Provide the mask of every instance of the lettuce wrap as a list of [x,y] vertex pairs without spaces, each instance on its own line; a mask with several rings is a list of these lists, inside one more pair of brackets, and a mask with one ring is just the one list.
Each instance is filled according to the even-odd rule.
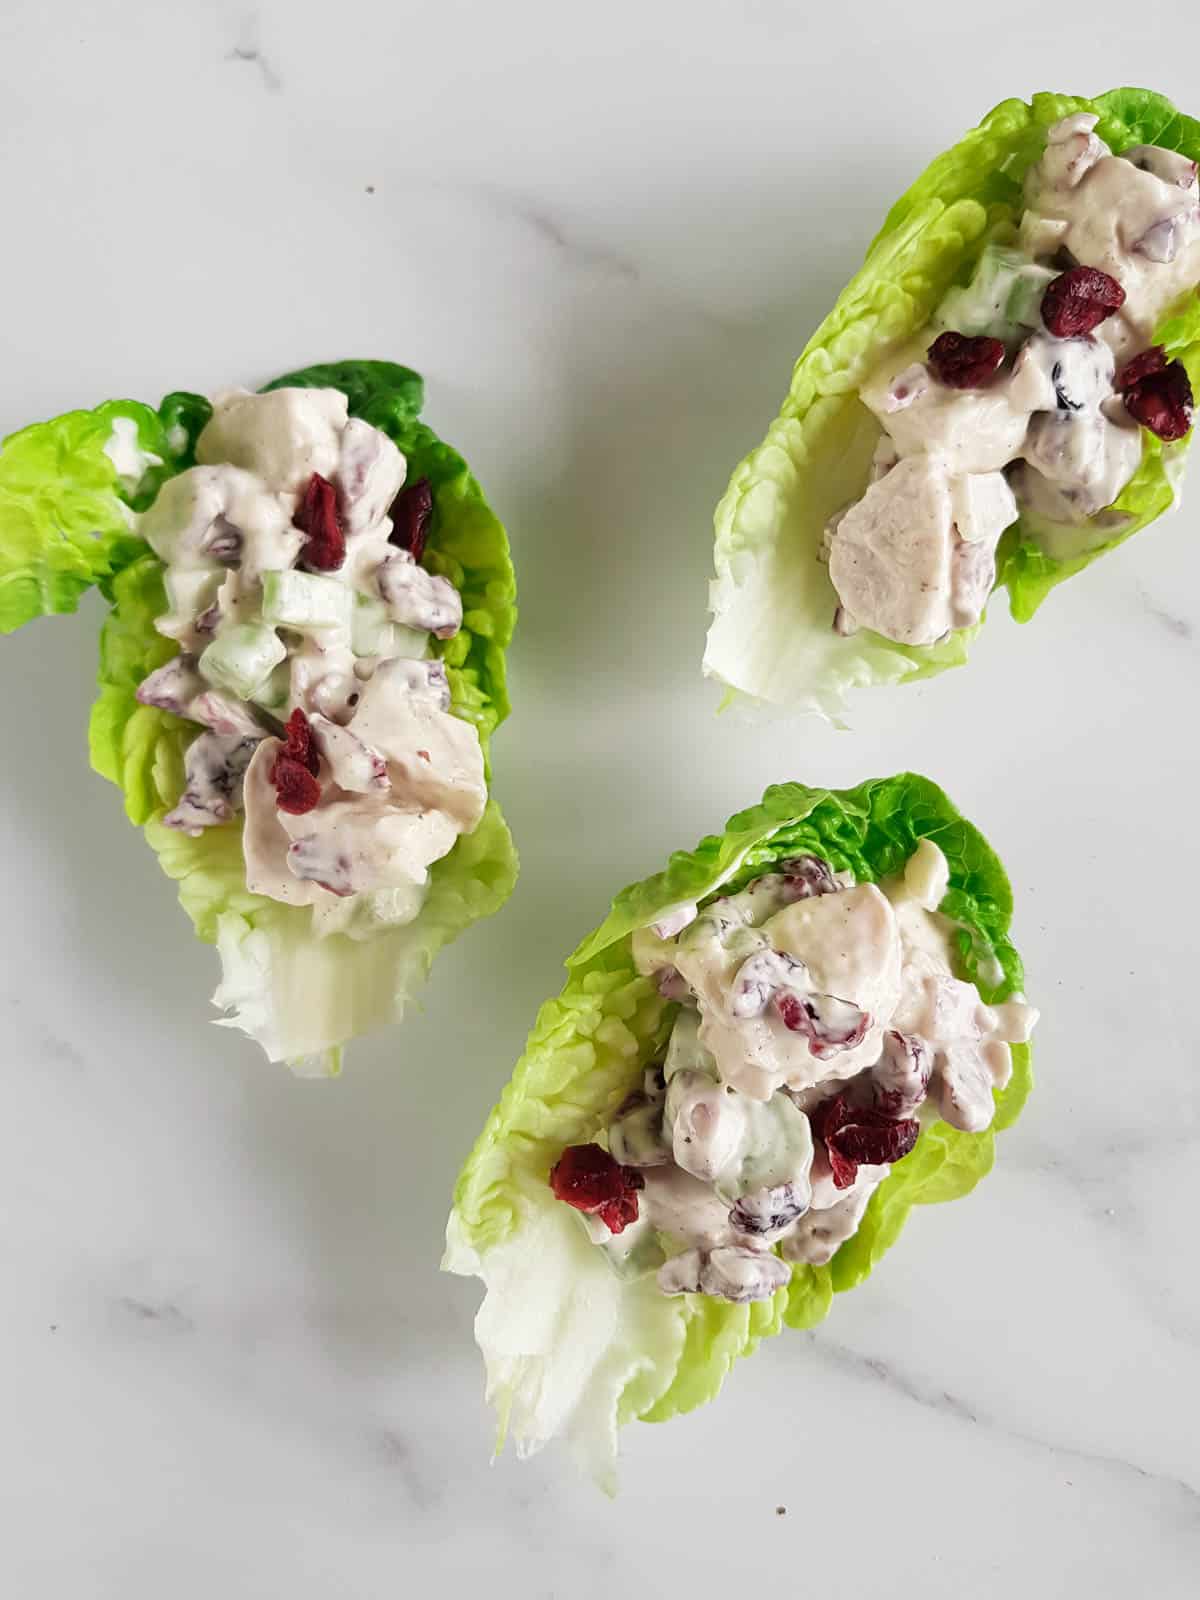
[[[143,678],[178,654],[178,643],[154,629],[167,606],[163,564],[138,534],[137,520],[167,480],[195,464],[195,446],[213,407],[200,395],[174,392],[157,408],[121,399],[28,427],[5,440],[0,455],[0,631],[9,632],[37,617],[75,611],[82,593],[96,586],[111,606],[100,633],[99,692],[88,731],[92,766],[122,789],[127,816],[144,832],[202,940],[217,945],[223,973],[213,1001],[227,1012],[222,1024],[239,1028],[297,1070],[323,1075],[337,1071],[345,1041],[398,1019],[440,949],[473,922],[501,907],[516,880],[517,856],[498,805],[490,797],[481,821],[432,866],[427,896],[416,920],[358,942],[339,932],[316,938],[307,909],[248,892],[242,850],[242,816],[192,837],[162,824],[184,789],[183,752],[197,731],[193,724],[135,698]],[[423,565],[448,580],[462,597],[462,630],[434,645],[448,676],[452,712],[477,728],[490,780],[489,737],[508,713],[504,658],[515,621],[515,584],[507,537],[462,457],[420,420],[424,384],[417,373],[389,362],[358,360],[308,367],[266,386],[342,390],[351,414],[387,434],[408,460],[409,477],[429,480],[435,505]]]
[[[1046,149],[1048,129],[1065,117],[1089,112],[1099,119],[1094,132],[1115,154],[1151,143],[1193,161],[1200,159],[1200,124],[1151,91],[1124,87],[1090,100],[1048,93],[1003,102],[961,141],[936,159],[891,210],[858,271],[796,361],[789,393],[765,440],[736,469],[715,514],[715,567],[704,669],[736,698],[812,711],[835,718],[851,689],[924,678],[965,662],[978,626],[953,628],[936,642],[908,646],[864,627],[846,637],[830,627],[840,599],[818,555],[829,520],[865,490],[881,426],[859,398],[859,389],[887,357],[923,330],[950,290],[969,281],[985,250],[1011,241],[1022,213],[1022,179]],[[1006,587],[1013,618],[1029,622],[1053,588],[1155,520],[1176,502],[1188,438],[1165,443],[1144,430],[1141,464],[1108,510],[1093,519],[1085,547],[1055,557],[1036,539],[1026,515],[1007,528],[996,551],[994,587]],[[1174,306],[1152,335],[1168,360],[1182,362],[1194,385],[1200,380],[1200,300],[1193,291]]]
[[974,982],[984,1003],[997,1004],[1022,991],[1022,965],[1008,935],[1013,900],[1004,870],[989,845],[936,785],[921,776],[905,774],[837,792],[790,783],[770,787],[760,804],[732,817],[723,832],[672,856],[666,870],[620,892],[607,917],[569,959],[563,992],[541,1008],[519,1064],[459,1177],[448,1227],[445,1270],[483,1278],[487,1291],[475,1325],[502,1443],[511,1432],[522,1455],[563,1436],[582,1466],[612,1490],[619,1428],[634,1419],[663,1421],[713,1400],[735,1361],[784,1328],[812,1328],[829,1313],[834,1294],[859,1285],[897,1238],[912,1207],[963,1196],[991,1169],[995,1132],[1013,1123],[1030,1089],[1030,1048],[1016,1043],[1008,1085],[995,1093],[991,1127],[967,1134],[940,1120],[925,1120],[915,1146],[874,1192],[857,1230],[824,1265],[795,1264],[785,1285],[769,1298],[742,1305],[692,1293],[667,1298],[650,1277],[622,1278],[590,1241],[577,1216],[553,1196],[547,1178],[565,1148],[594,1138],[660,1055],[680,1008],[636,968],[632,947],[634,932],[717,895],[729,896],[777,865],[808,851],[865,885],[899,872],[924,840],[939,846],[950,874],[939,908],[955,929],[957,977]]

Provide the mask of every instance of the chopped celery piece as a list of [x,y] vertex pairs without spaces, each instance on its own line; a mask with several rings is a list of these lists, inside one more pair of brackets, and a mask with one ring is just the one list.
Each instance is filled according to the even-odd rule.
[[164,573],[164,584],[168,601],[168,612],[172,618],[193,620],[198,617],[216,601],[219,589],[227,574],[224,568],[177,569],[168,566]]
[[354,597],[354,607],[351,623],[351,648],[356,655],[365,657],[383,654],[391,639],[391,627],[383,601],[357,592]]
[[428,650],[428,633],[391,622],[384,602],[359,592],[356,596],[351,624],[351,643],[354,654],[361,657],[400,656],[420,659],[426,657]]
[[214,685],[227,690],[244,700],[253,699],[272,671],[286,656],[286,647],[271,627],[263,623],[244,623],[223,630],[203,652],[198,663],[200,672]]
[[716,1065],[713,1057],[700,1041],[699,1034],[700,1019],[697,1012],[685,1009],[680,1012],[670,1037],[663,1069],[667,1083],[678,1071],[693,1070],[716,1076]]
[[1022,329],[1035,329],[1041,327],[1041,304],[1046,289],[1057,274],[1051,269],[1028,262],[1012,284],[1007,307],[1007,315],[1010,322]]
[[280,571],[268,571],[263,574],[263,617],[267,623],[305,631],[349,626],[354,595],[347,585],[337,580],[301,571],[289,569]]
[[396,656],[413,659],[425,659],[429,653],[429,634],[423,630],[411,628],[394,622],[391,628],[393,632],[391,654]]
[[280,712],[286,707],[291,691],[291,669],[289,663],[285,660],[275,667],[254,693],[254,703],[270,712]]
[[984,335],[1009,340],[1020,337],[1022,330],[1040,326],[1040,303],[1046,286],[1056,275],[1054,271],[1031,261],[1019,251],[992,246],[985,249],[968,285],[950,290],[936,311],[935,320],[939,326],[970,336]]

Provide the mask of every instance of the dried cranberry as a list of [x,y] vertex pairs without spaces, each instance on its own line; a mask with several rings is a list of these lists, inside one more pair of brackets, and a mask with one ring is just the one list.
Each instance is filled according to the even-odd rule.
[[1001,340],[985,336],[970,337],[950,330],[939,335],[927,352],[927,367],[943,385],[959,389],[979,388],[987,384],[1004,360],[1005,346]]
[[834,877],[829,862],[814,855],[802,855],[779,862],[779,869],[784,878],[784,884],[792,899],[801,899],[837,892],[840,886]]
[[409,552],[418,563],[423,556],[433,509],[433,497],[429,480],[423,477],[404,487],[393,503],[389,513],[393,526],[389,542]]
[[312,731],[308,719],[303,710],[298,707],[291,713],[286,725],[286,742],[284,754],[303,765],[315,777],[319,771],[319,756],[313,741]]
[[1077,337],[1089,334],[1124,304],[1125,293],[1120,284],[1108,274],[1091,267],[1075,266],[1051,281],[1044,293],[1041,305],[1042,320],[1049,332],[1059,338]]
[[839,1094],[816,1109],[811,1118],[814,1131],[826,1146],[835,1187],[840,1189],[850,1187],[854,1182],[860,1165],[883,1165],[899,1160],[914,1148],[919,1132],[919,1123],[914,1119],[894,1119],[875,1109],[850,1106],[844,1095]]
[[278,809],[293,815],[301,815],[313,810],[321,798],[321,788],[317,779],[303,763],[285,752],[278,756],[272,768],[270,776],[276,790],[276,802]]
[[1125,390],[1123,396],[1125,407],[1137,422],[1168,442],[1183,438],[1191,428],[1193,412],[1193,393],[1188,375],[1182,363],[1177,360],[1158,370],[1141,377]]
[[1154,345],[1133,358],[1123,367],[1114,379],[1114,389],[1121,394],[1134,387],[1146,377],[1163,370],[1167,366],[1165,351],[1161,345]]
[[556,1198],[585,1213],[599,1216],[613,1234],[619,1234],[638,1217],[637,1192],[644,1187],[644,1179],[638,1169],[619,1164],[610,1153],[595,1143],[568,1147],[551,1170],[549,1181]]
[[314,472],[309,480],[294,518],[295,525],[309,537],[300,557],[305,566],[317,571],[334,571],[343,565],[346,550],[345,537],[337,511],[336,493],[332,484],[320,474]]
[[851,1003],[832,996],[810,994],[802,996],[790,989],[779,989],[774,998],[774,1004],[781,1020],[789,1031],[803,1033],[808,1037],[810,1053],[822,1061],[860,1043],[871,1025],[870,1016]]
[[729,1213],[730,1224],[736,1231],[751,1235],[764,1235],[778,1233],[792,1224],[809,1208],[809,1193],[807,1184],[789,1183],[774,1187],[762,1189],[742,1197],[735,1202]]

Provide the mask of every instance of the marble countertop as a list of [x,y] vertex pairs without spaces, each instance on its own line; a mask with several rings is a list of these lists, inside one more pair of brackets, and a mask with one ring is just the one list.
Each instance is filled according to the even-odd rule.
[[[926,160],[1005,94],[1147,81],[1195,110],[1200,14],[1092,0],[1082,35],[1075,9],[1011,0],[997,29],[964,4],[842,7],[650,0],[586,9],[546,1],[226,5],[9,1],[0,17],[0,128],[4,160],[0,431],[99,398],[254,382],[307,360],[373,353],[424,371],[430,420],[467,453],[512,533],[523,598],[510,721],[496,745],[497,786],[525,858],[511,905],[448,951],[410,1024],[357,1047],[340,1082],[297,1082],[207,1020],[215,966],[84,748],[101,605],[3,641],[4,1019],[0,1503],[5,1593],[86,1600],[322,1600],[488,1589],[527,1597],[763,1593],[1089,1596],[1191,1596],[1200,1552],[1200,1289],[1194,1233],[1200,1094],[1187,998],[1195,992],[1200,592],[1197,501],[1059,591],[1029,628],[994,615],[967,670],[860,705],[854,732],[714,719],[715,693],[698,676],[713,502],[774,411],[803,340],[854,267],[887,206]],[[784,777],[841,784],[908,766],[930,773],[986,831],[1011,868],[1031,996],[1043,1007],[1034,1098],[974,1197],[915,1216],[902,1244],[817,1333],[775,1339],[731,1376],[720,1402],[686,1419],[626,1432],[621,1498],[609,1504],[556,1453],[494,1465],[471,1324],[478,1286],[438,1275],[441,1232],[455,1174],[566,954],[617,889]]]

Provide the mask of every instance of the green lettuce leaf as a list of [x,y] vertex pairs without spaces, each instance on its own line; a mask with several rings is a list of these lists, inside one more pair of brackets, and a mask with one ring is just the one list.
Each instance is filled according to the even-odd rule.
[[[1041,156],[1048,128],[1063,116],[1089,110],[1101,118],[1096,132],[1117,152],[1150,141],[1200,160],[1200,125],[1148,90],[1117,89],[1092,101],[1047,93],[1002,103],[954,147],[937,158],[890,211],[865,260],[797,361],[788,395],[764,442],[737,467],[715,514],[715,576],[710,593],[711,622],[704,659],[705,670],[737,695],[837,717],[849,692],[868,685],[915,680],[964,663],[976,629],[963,630],[930,647],[902,646],[865,629],[844,640],[829,624],[839,599],[817,554],[828,518],[863,491],[880,426],[857,398],[860,385],[894,348],[920,331],[950,287],[967,279],[987,242],[1009,238],[1020,218],[1022,175]],[[1175,500],[1186,441],[1165,447],[1146,434],[1142,466],[1110,512],[1101,514],[1091,548],[1058,561],[1043,551],[1020,520],[1004,534],[998,552],[996,585],[1008,588],[1013,617],[1028,621],[1051,589],[1164,513]],[[1158,331],[1156,338],[1200,377],[1200,305],[1194,297]]]
[[827,1314],[834,1294],[859,1284],[897,1237],[912,1206],[965,1195],[993,1165],[995,1132],[1015,1120],[1031,1084],[1029,1048],[1015,1046],[1013,1079],[997,1096],[994,1128],[972,1136],[935,1122],[874,1194],[859,1230],[826,1267],[795,1266],[789,1285],[769,1301],[739,1306],[701,1296],[666,1298],[650,1280],[620,1280],[546,1184],[549,1170],[566,1144],[588,1142],[605,1125],[665,1041],[675,1010],[633,966],[630,935],[677,906],[736,890],[786,856],[812,851],[869,882],[899,871],[923,837],[935,841],[950,863],[950,885],[941,910],[960,924],[959,966],[989,1003],[1021,991],[1023,968],[1008,934],[1013,898],[1004,870],[986,841],[932,782],[911,773],[837,792],[788,783],[770,788],[760,804],[731,818],[724,831],[672,856],[666,870],[619,893],[607,918],[568,959],[568,979],[560,995],[542,1007],[516,1069],[460,1176],[447,1231],[446,1270],[483,1277],[487,1292],[475,1326],[502,1441],[510,1430],[523,1454],[560,1435],[604,1486],[613,1487],[618,1429],[629,1420],[661,1421],[713,1399],[734,1362],[784,1326],[811,1328]]
[[[137,402],[112,400],[90,411],[72,411],[49,422],[32,425],[6,438],[0,446],[0,633],[10,632],[38,616],[75,612],[82,594],[97,584],[107,593],[113,577],[146,548],[133,529],[132,513],[150,503],[164,479],[191,464],[194,440],[210,411],[207,402],[189,394],[168,395],[157,412]],[[133,479],[120,476],[116,446],[124,429],[145,455],[144,464]]]
[[[207,830],[195,840],[162,826],[161,817],[177,802],[183,786],[183,754],[197,730],[166,712],[137,704],[136,689],[145,676],[177,651],[153,626],[166,605],[162,564],[132,532],[128,512],[148,505],[164,477],[192,463],[194,441],[210,410],[198,396],[169,396],[158,413],[125,401],[29,428],[8,442],[0,459],[0,484],[18,488],[41,537],[32,560],[9,531],[24,527],[3,514],[3,559],[11,561],[12,626],[39,611],[71,609],[89,582],[98,583],[114,603],[101,632],[99,690],[88,730],[92,765],[122,790],[127,816],[145,832],[200,938],[218,947],[223,975],[213,1001],[229,1013],[225,1021],[259,1041],[270,1056],[312,1073],[336,1072],[344,1042],[399,1018],[441,947],[504,903],[516,879],[517,857],[499,807],[491,800],[480,825],[431,868],[429,894],[416,922],[362,943],[340,934],[314,939],[308,911],[253,895],[246,889],[240,824]],[[464,624],[460,634],[440,646],[451,687],[453,710],[478,728],[490,776],[490,736],[509,711],[504,656],[515,622],[515,581],[505,532],[461,457],[417,419],[423,396],[420,376],[388,362],[353,361],[308,368],[270,385],[331,386],[346,391],[352,411],[389,433],[408,458],[410,477],[428,476],[436,499],[426,564],[451,579],[464,598]],[[163,458],[135,488],[121,484],[103,448],[117,416],[136,420],[140,445]],[[62,547],[81,549],[90,566],[64,563]],[[4,477],[12,444],[19,444],[15,467]],[[88,529],[111,527],[111,534],[94,541]],[[51,584],[49,573],[67,573],[70,583]]]

